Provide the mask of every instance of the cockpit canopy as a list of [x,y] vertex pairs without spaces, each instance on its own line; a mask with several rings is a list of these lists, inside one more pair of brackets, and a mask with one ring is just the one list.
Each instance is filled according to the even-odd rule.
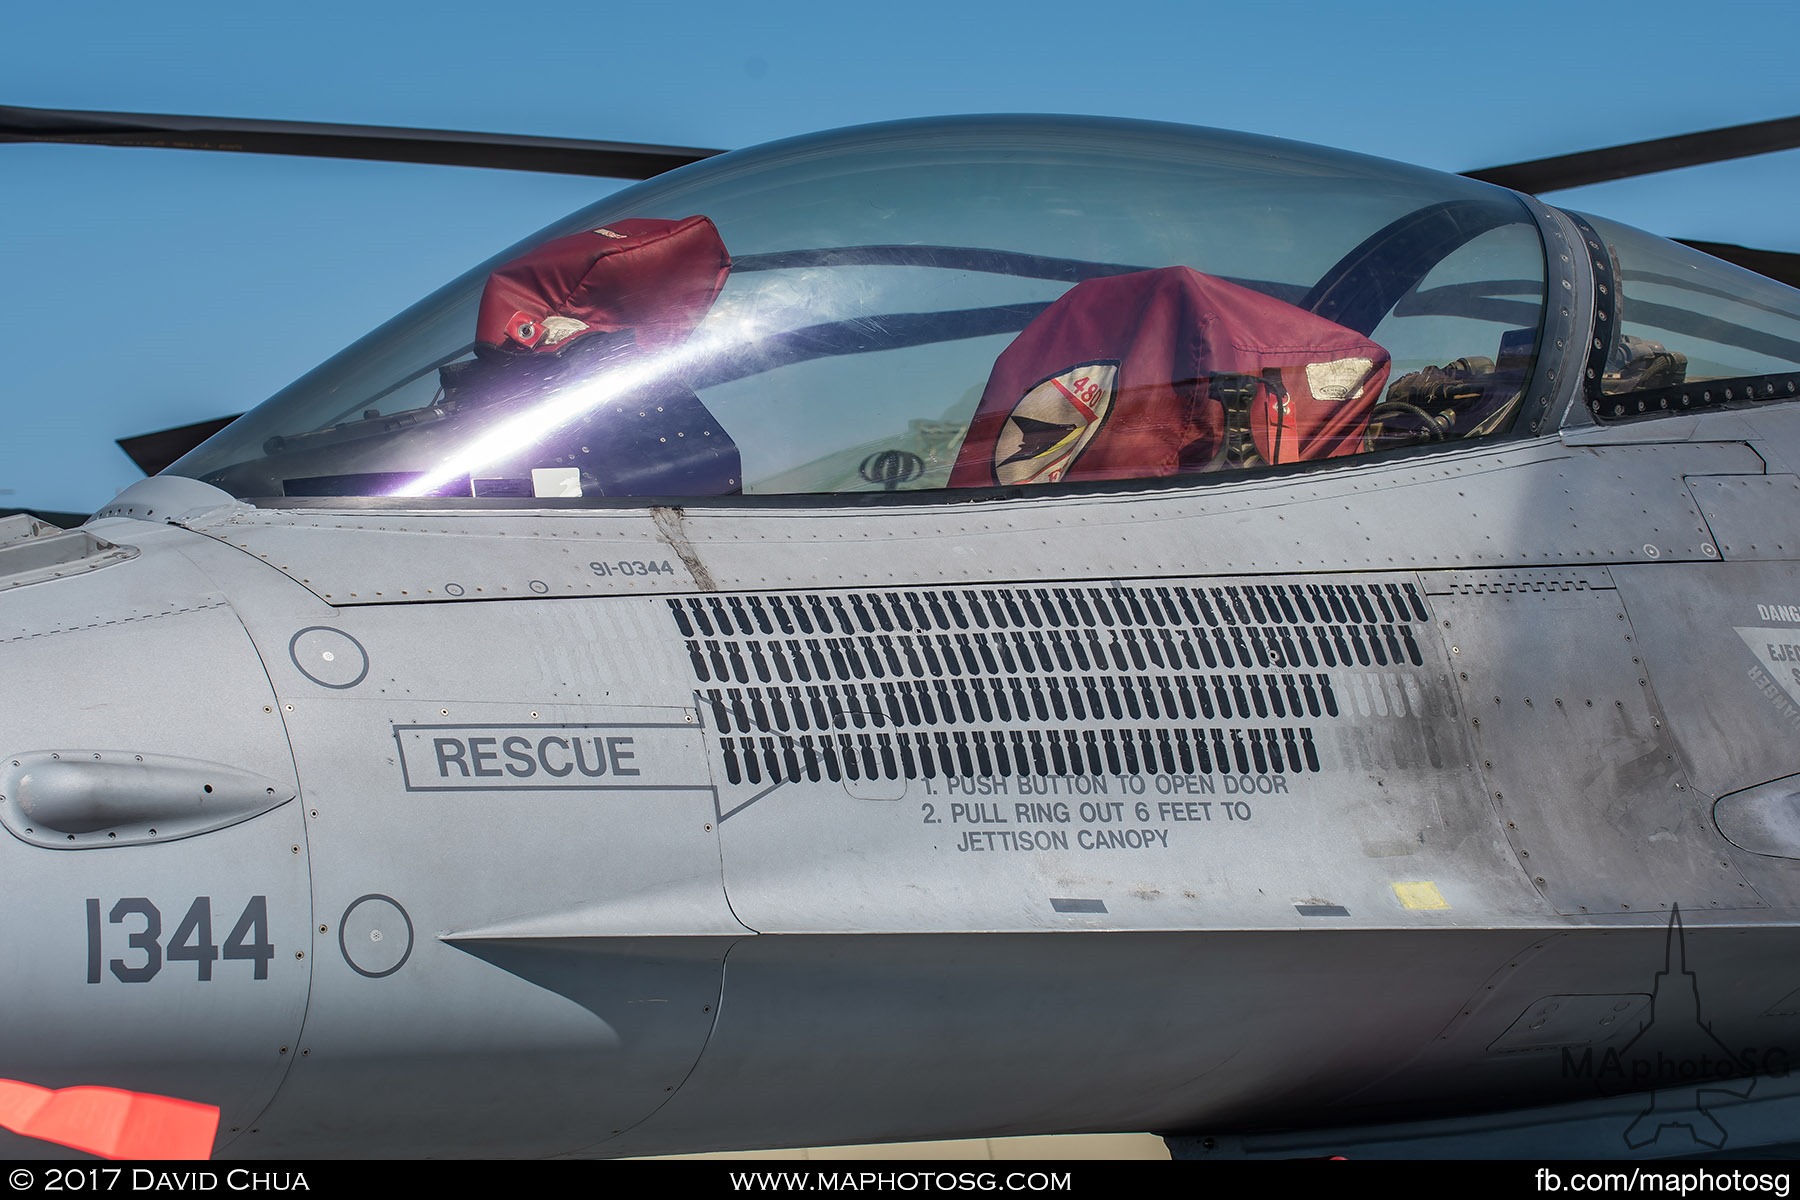
[[1517,195],[1463,178],[1271,139],[1150,123],[1074,119],[966,118],[868,127],[798,139],[711,159],[614,194],[471,271],[272,398],[170,468],[263,504],[301,497],[386,498],[423,505],[917,491],[1202,478],[1503,434],[1515,423],[1543,327],[1547,271],[1536,219]]

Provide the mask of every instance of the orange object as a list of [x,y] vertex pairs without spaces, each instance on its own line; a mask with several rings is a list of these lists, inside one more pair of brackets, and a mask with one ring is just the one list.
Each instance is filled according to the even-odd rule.
[[0,1078],[0,1125],[21,1135],[52,1142],[111,1159],[209,1159],[219,1119],[218,1107],[170,1097],[98,1086],[81,1086],[53,1089]]

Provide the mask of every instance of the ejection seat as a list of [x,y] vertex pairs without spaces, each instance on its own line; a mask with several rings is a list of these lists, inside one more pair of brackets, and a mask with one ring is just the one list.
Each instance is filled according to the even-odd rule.
[[627,219],[541,244],[491,273],[480,302],[473,359],[445,365],[440,372],[444,399],[453,404],[522,409],[530,403],[545,413],[543,435],[513,459],[474,481],[477,495],[545,495],[545,472],[566,476],[572,496],[708,496],[742,491],[739,453],[734,442],[685,381],[678,351],[712,306],[730,271],[731,259],[712,222],[702,215],[679,220]]
[[1088,280],[1077,284],[1035,318],[998,357],[948,482],[953,487],[1156,478],[1236,467],[1293,463],[1362,452],[1369,416],[1391,370],[1388,352],[1360,333],[1252,289],[1178,265]]

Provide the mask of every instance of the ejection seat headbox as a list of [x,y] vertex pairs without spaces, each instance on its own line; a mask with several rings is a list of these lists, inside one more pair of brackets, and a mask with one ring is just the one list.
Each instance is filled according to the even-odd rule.
[[480,345],[517,351],[552,352],[589,332],[631,332],[639,348],[654,350],[683,341],[705,316],[725,283],[732,261],[711,219],[695,215],[681,220],[627,219],[541,244],[491,273],[478,309],[476,339]]
[[1089,280],[1077,284],[1032,321],[998,357],[949,481],[953,487],[1165,477],[1237,465],[1291,463],[1360,452],[1369,415],[1387,380],[1391,358],[1383,348],[1357,332],[1257,291],[1179,265]]
[[535,471],[532,495],[544,468],[566,473],[565,495],[638,496],[720,495],[741,491],[741,466],[734,442],[686,383],[679,349],[711,309],[731,270],[731,259],[711,219],[694,215],[680,220],[628,218],[541,244],[490,273],[477,311],[474,359],[448,364],[439,371],[447,401],[519,405],[582,387],[578,404],[544,408],[544,437],[514,461],[488,465],[492,479],[474,481],[476,495],[499,495],[524,486],[510,478]]

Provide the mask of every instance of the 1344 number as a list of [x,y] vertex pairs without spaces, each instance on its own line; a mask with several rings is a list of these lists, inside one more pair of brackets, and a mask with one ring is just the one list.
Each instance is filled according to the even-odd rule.
[[112,905],[105,922],[124,927],[124,956],[105,959],[100,899],[86,899],[87,955],[87,984],[102,983],[103,967],[117,980],[127,983],[148,982],[160,972],[165,962],[195,962],[199,982],[211,981],[217,960],[250,960],[255,980],[266,980],[275,949],[269,938],[266,896],[252,896],[221,946],[213,941],[212,899],[204,895],[194,899],[165,943],[162,939],[163,917],[158,907],[145,897],[121,898]]

